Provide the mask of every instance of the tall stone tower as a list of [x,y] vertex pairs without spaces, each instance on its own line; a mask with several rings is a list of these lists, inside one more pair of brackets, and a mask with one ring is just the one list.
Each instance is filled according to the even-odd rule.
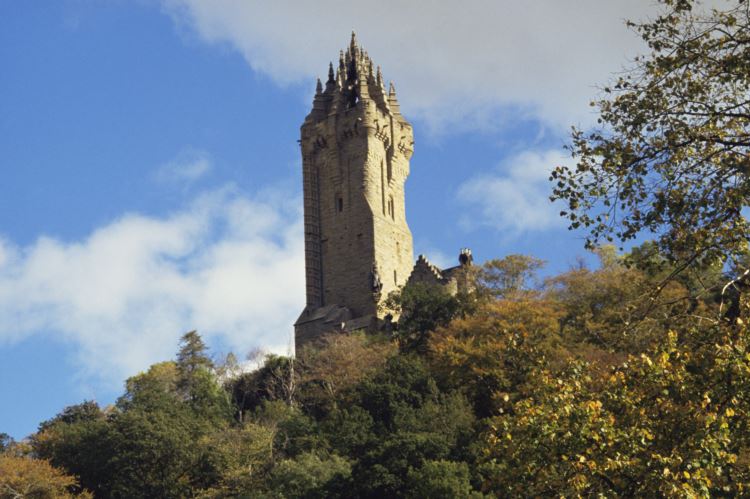
[[298,347],[326,332],[375,328],[386,313],[380,306],[390,292],[405,284],[413,267],[412,235],[406,222],[404,184],[409,172],[409,161],[413,151],[413,134],[411,125],[401,115],[393,83],[386,92],[380,68],[375,69],[372,61],[352,35],[350,46],[340,56],[337,69],[331,63],[325,88],[319,79],[312,109],[301,127],[301,144],[303,164],[304,214],[306,277],[306,306],[295,325],[295,339]]

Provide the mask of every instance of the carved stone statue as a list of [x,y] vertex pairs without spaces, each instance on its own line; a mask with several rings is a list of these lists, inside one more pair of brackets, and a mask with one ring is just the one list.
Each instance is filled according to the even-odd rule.
[[382,290],[383,285],[378,272],[377,264],[373,263],[372,269],[370,274],[371,280],[371,287],[373,294],[380,294]]

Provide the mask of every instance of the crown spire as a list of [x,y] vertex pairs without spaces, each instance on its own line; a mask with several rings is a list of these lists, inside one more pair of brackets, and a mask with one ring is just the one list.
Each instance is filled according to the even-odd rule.
[[358,41],[356,32],[352,31],[350,42],[339,54],[338,65],[334,61],[329,63],[327,79],[320,79],[316,86],[315,98],[316,106],[313,113],[313,119],[320,120],[333,110],[340,109],[344,110],[359,106],[358,102],[372,103],[384,113],[396,116],[402,119],[394,85],[391,81],[388,86],[381,70]]

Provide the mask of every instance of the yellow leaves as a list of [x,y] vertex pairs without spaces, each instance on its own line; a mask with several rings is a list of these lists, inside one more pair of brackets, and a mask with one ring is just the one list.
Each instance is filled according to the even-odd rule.
[[[0,491],[5,494],[0,497],[52,497],[63,498],[74,497],[67,490],[77,485],[75,477],[67,475],[59,469],[52,466],[48,461],[4,454],[0,454]],[[92,496],[87,492],[78,497],[90,498]],[[9,491],[11,495],[6,495]]]
[[590,410],[598,412],[602,409],[602,405],[601,401],[597,400],[593,400],[595,401],[589,401],[587,404]]
[[667,368],[671,365],[669,361],[670,357],[669,353],[665,352],[662,352],[659,356],[659,366],[663,368]]
[[685,479],[689,479],[691,478],[691,474],[687,471],[683,471],[683,473],[682,474]]
[[735,415],[735,411],[731,408],[727,408],[725,412],[725,415],[728,417],[732,417]]

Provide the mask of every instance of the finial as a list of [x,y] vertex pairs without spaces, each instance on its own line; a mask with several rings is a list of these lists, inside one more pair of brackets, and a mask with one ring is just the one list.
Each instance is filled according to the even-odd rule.
[[376,75],[378,85],[382,85],[383,83],[383,79],[382,75],[381,68],[378,64],[377,69],[377,77]]
[[346,66],[345,57],[343,51],[340,52],[339,67],[337,73],[341,78],[342,81],[347,79],[346,72]]
[[322,88],[322,84],[320,78],[318,78],[317,81],[316,90],[316,94],[321,94],[323,89]]
[[328,78],[328,82],[333,82],[334,80],[334,71],[333,67],[332,62],[329,63]]
[[353,30],[352,32],[350,46],[352,52],[354,52],[357,46],[356,35],[355,31]]
[[390,81],[389,86],[389,96],[395,96],[396,92],[395,87],[393,81]]

